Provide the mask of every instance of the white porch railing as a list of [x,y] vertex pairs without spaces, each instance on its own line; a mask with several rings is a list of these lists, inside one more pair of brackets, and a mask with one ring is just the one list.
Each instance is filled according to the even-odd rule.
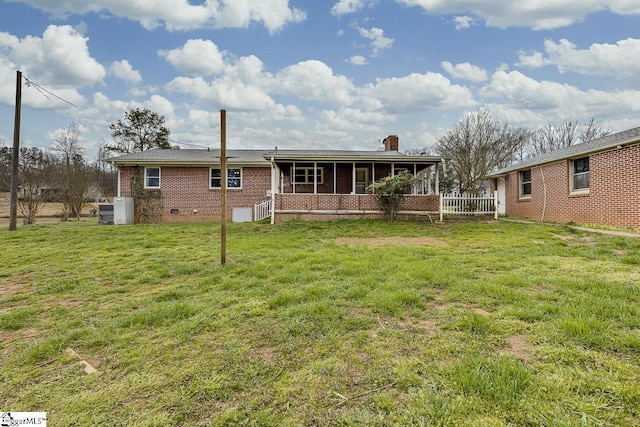
[[440,200],[440,221],[442,221],[444,215],[493,215],[497,220],[498,214],[498,197],[497,191],[491,196],[480,196],[458,195],[441,195]]
[[270,217],[271,213],[271,199],[262,202],[258,204],[254,205],[254,221],[259,221]]

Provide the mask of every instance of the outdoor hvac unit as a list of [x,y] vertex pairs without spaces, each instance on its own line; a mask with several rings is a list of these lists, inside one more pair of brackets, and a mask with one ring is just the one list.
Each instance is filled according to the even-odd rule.
[[98,205],[98,213],[99,217],[98,222],[101,224],[113,224],[114,220],[114,204],[109,204],[103,203]]
[[131,197],[114,197],[114,205],[113,220],[114,224],[120,225],[133,224],[134,222],[134,199]]

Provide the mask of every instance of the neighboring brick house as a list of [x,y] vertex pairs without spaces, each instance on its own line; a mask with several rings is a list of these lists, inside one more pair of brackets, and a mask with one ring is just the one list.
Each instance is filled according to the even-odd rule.
[[542,155],[501,170],[491,176],[493,188],[498,190],[501,212],[513,217],[564,223],[597,224],[618,227],[629,227],[640,231],[640,127],[638,127],[584,143],[571,146]]
[[[420,215],[437,212],[439,187],[437,170],[442,161],[442,157],[410,156],[398,152],[398,137],[393,135],[385,139],[385,151],[311,150],[227,150],[227,218],[233,218],[235,211],[251,209],[262,203],[267,205],[273,222],[295,219],[319,219],[352,218],[380,215],[380,210],[372,196],[366,193],[366,187],[375,180],[406,170],[422,178],[422,184],[406,197],[402,208],[405,214]],[[137,174],[143,179],[145,190],[160,192],[162,201],[162,220],[167,222],[184,221],[207,221],[220,219],[221,195],[220,150],[194,149],[157,149],[110,158],[109,162],[118,167],[118,196],[131,196],[132,178]]]

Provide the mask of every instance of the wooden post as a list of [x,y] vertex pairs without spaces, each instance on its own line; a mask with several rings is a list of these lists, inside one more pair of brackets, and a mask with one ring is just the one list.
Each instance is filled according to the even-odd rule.
[[499,206],[498,191],[496,190],[494,190],[494,208],[495,206],[494,219],[497,220],[498,218],[498,210]]
[[220,110],[221,126],[221,149],[220,153],[221,185],[221,263],[223,266],[226,262],[226,243],[227,203],[227,168],[226,145],[226,110]]
[[12,154],[11,183],[10,184],[10,213],[9,232],[17,229],[17,203],[18,181],[18,161],[20,152],[19,148],[20,142],[20,130],[21,108],[21,99],[22,77],[21,71],[17,71],[16,88],[16,102],[15,109],[14,132],[14,136]]

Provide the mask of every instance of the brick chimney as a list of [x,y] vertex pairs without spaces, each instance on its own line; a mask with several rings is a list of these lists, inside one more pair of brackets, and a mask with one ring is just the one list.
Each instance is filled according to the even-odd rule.
[[385,151],[398,151],[399,143],[399,139],[397,135],[390,135],[383,140],[385,149]]

